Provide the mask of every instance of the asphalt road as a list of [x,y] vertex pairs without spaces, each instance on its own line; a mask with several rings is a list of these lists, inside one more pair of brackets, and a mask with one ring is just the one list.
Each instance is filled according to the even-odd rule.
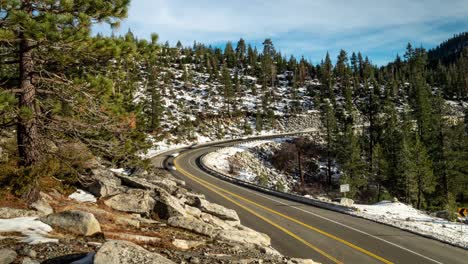
[[283,254],[292,257],[309,258],[322,263],[468,263],[468,251],[391,227],[363,219],[282,199],[261,193],[223,181],[208,174],[201,170],[197,164],[197,159],[204,154],[223,146],[223,144],[185,150],[173,161],[177,170],[172,172],[175,176],[186,181],[188,187],[193,190],[204,194],[209,201],[220,204],[226,207],[236,210],[243,224],[251,228],[269,235],[272,240],[272,246]]

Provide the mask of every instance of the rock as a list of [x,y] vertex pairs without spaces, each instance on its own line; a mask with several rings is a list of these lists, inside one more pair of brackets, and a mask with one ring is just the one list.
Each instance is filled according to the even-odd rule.
[[187,214],[193,216],[197,218],[200,218],[202,214],[201,210],[195,207],[194,207],[187,205],[186,204],[184,208]]
[[270,237],[265,234],[255,231],[245,227],[242,227],[242,229],[234,230],[235,229],[223,230],[219,232],[217,238],[222,240],[243,243],[253,244],[261,246],[271,246],[271,241]]
[[31,210],[20,209],[4,207],[0,207],[0,219],[8,219],[22,217],[38,217],[39,215],[39,213],[37,211]]
[[54,211],[52,207],[50,205],[44,198],[40,198],[35,202],[30,205],[31,207],[35,209],[42,215],[46,215],[54,213]]
[[22,260],[22,264],[38,264],[41,263],[28,257],[26,257]]
[[341,198],[340,200],[340,204],[344,206],[350,207],[354,204],[354,200],[347,198]]
[[211,225],[219,227],[219,228],[227,230],[228,229],[232,229],[236,226],[240,224],[240,221],[234,221],[222,220],[219,218],[210,214],[204,213],[202,213],[200,218],[206,223],[210,224]]
[[188,217],[171,217],[168,219],[168,223],[170,226],[182,228],[188,230],[204,235],[211,237],[213,237],[217,235],[219,231],[219,229],[209,224],[205,223],[190,216],[186,216]]
[[393,197],[392,202],[397,203],[395,202],[399,202],[398,198],[397,197]]
[[121,184],[121,180],[117,177],[110,171],[105,169],[92,169],[92,179],[91,183],[83,185],[84,189],[92,194],[97,197],[105,197],[121,193],[126,190]]
[[189,263],[195,264],[199,264],[200,263],[200,259],[198,257],[192,256],[189,261],[191,262]]
[[137,177],[131,177],[123,175],[118,175],[117,177],[120,179],[123,185],[133,188],[141,189],[152,190],[156,188],[157,186],[147,181],[146,179]]
[[157,243],[161,241],[161,238],[157,237],[144,236],[140,235],[129,234],[123,233],[119,233],[109,232],[104,234],[107,236],[105,237],[109,236],[115,239],[131,241],[137,242],[152,243]]
[[202,194],[197,194],[189,192],[186,192],[185,195],[185,199],[186,199],[185,203],[192,206],[195,206],[197,202],[197,199],[205,199],[205,196]]
[[176,182],[169,179],[163,178],[159,178],[155,179],[151,179],[150,182],[153,184],[161,187],[170,193],[174,193],[178,190],[178,186]]
[[15,261],[17,257],[17,253],[14,250],[5,248],[4,249],[0,249],[0,264],[9,264]]
[[152,253],[137,245],[127,241],[121,241],[115,240],[111,241],[105,242],[97,252],[94,259],[94,264],[154,264],[173,264],[173,262],[156,253]]
[[103,202],[108,206],[116,210],[125,212],[142,214],[149,215],[153,209],[155,205],[155,201],[152,196],[152,192],[151,191],[135,189],[131,189],[124,193],[118,194]]
[[34,250],[26,246],[22,248],[19,252],[21,255],[26,256],[33,258],[36,258],[37,256],[37,252]]
[[207,242],[203,241],[193,241],[178,239],[174,239],[172,242],[173,245],[178,248],[184,250],[192,249],[193,248],[198,247],[205,244]]
[[181,216],[185,216],[187,215],[186,211],[176,198],[166,193],[162,192],[161,191],[159,198],[157,198],[156,204],[154,208],[155,213],[157,213],[160,219],[167,219],[171,217]]
[[196,198],[195,206],[199,208],[203,212],[211,214],[220,218],[221,219],[226,220],[239,221],[239,218],[236,212],[236,211],[224,207],[213,203],[211,203],[204,199]]
[[41,221],[54,227],[59,228],[77,235],[90,236],[95,234],[101,232],[100,224],[96,219],[93,214],[87,212],[79,211],[66,211],[58,213],[52,214],[40,218]]

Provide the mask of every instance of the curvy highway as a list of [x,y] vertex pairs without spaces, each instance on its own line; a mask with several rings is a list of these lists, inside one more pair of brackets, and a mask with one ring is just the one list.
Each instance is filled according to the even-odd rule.
[[197,163],[201,156],[218,148],[228,146],[234,143],[222,143],[215,145],[184,149],[176,158],[170,158],[169,162],[177,168],[171,172],[178,178],[184,180],[190,189],[204,194],[209,201],[220,204],[237,212],[243,224],[255,230],[265,233],[271,237],[273,247],[285,255],[300,258],[309,258],[322,263],[468,263],[468,251],[398,229],[363,219],[336,212],[294,202],[262,193],[232,184],[212,176],[201,169]]

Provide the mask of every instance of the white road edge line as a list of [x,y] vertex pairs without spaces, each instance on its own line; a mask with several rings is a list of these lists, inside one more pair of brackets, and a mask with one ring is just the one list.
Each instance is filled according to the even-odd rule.
[[[283,202],[266,196],[257,192],[248,189],[220,179],[213,177],[214,178],[246,191],[257,195],[272,201],[285,205],[289,205],[289,206],[305,213],[313,215],[317,217],[328,221],[355,231],[371,237],[386,243],[390,245],[394,246],[411,253],[428,260],[440,264],[444,264],[441,262],[433,259],[416,252],[394,243],[373,235],[366,232],[344,224],[317,214],[311,212]],[[195,163],[191,163],[195,160],[191,159],[189,163],[194,165],[198,168]]]

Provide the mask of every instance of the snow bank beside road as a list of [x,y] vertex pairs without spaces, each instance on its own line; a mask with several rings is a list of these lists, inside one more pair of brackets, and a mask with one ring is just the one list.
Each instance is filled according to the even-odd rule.
[[364,205],[356,204],[352,205],[359,210],[351,213],[351,214],[355,215],[378,222],[383,223],[409,231],[427,236],[429,236],[448,243],[457,245],[462,247],[468,249],[468,225],[464,224],[451,222],[444,219],[433,217],[408,205],[398,202],[382,201],[373,205]]

